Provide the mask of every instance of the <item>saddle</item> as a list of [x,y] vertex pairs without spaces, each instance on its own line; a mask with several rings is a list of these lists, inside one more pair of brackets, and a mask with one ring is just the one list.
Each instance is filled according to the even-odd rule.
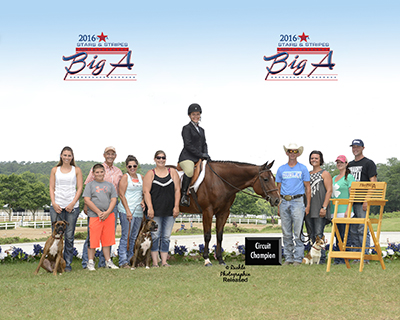
[[[202,159],[198,159],[200,160],[196,163],[195,164],[193,177],[192,177],[189,188],[193,186],[198,178],[200,174],[202,166]],[[178,171],[183,171],[179,164],[179,162],[177,166],[178,167],[176,167]]]

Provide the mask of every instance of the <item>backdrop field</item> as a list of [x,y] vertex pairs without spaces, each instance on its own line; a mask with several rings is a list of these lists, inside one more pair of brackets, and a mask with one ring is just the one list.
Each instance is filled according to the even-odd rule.
[[[181,262],[170,268],[160,268],[128,270],[110,270],[100,269],[92,273],[79,267],[75,260],[72,272],[57,276],[40,271],[39,275],[33,276],[37,263],[17,263],[1,265],[0,292],[0,319],[7,319],[105,319],[109,318],[118,319],[314,319],[399,319],[400,315],[398,278],[400,263],[396,261],[386,263],[387,269],[383,271],[378,263],[373,262],[360,273],[356,265],[348,270],[344,265],[332,266],[331,272],[327,274],[325,265],[292,267],[270,266],[244,266],[237,262],[228,262],[227,267],[217,266],[206,268],[198,262]],[[224,282],[224,278],[231,279],[240,277],[226,276],[228,272],[238,273],[248,282]],[[234,271],[231,266],[246,268]]]

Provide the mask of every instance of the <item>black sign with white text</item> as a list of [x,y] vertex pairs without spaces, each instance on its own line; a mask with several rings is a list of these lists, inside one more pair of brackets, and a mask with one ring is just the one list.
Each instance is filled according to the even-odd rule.
[[245,265],[282,265],[282,250],[281,237],[245,237]]

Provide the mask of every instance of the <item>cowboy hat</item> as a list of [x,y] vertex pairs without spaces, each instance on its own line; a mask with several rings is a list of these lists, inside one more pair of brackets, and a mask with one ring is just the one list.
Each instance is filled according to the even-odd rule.
[[284,144],[283,148],[284,146],[285,153],[289,150],[298,150],[299,152],[299,157],[303,152],[303,146],[298,147],[297,144],[293,143],[289,143],[286,147]]

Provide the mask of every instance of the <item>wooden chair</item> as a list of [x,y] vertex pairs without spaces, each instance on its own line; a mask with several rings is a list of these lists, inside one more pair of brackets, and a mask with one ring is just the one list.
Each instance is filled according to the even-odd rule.
[[[385,267],[379,242],[382,222],[383,210],[387,200],[385,200],[387,182],[352,182],[349,199],[330,199],[335,207],[334,214],[332,221],[332,229],[327,268],[328,273],[330,270],[332,258],[341,258],[345,259],[346,266],[350,269],[349,259],[360,259],[360,264],[359,271],[362,272],[364,265],[364,259],[371,260],[379,260],[384,271]],[[361,250],[360,252],[346,251],[349,230],[351,224],[364,224],[364,230],[362,247],[356,247]],[[354,203],[361,203],[367,202],[367,209],[365,218],[351,218],[351,214]],[[337,218],[338,205],[348,205],[347,212],[347,217],[343,218]],[[370,219],[370,206],[380,206],[379,219]],[[372,242],[375,247],[366,247],[367,231],[369,227]],[[345,224],[345,228],[344,239],[341,238],[336,224]],[[337,245],[340,251],[333,251],[334,234],[336,233],[338,242]],[[365,249],[375,249],[376,254],[365,254]],[[377,224],[376,234],[371,224]]]

